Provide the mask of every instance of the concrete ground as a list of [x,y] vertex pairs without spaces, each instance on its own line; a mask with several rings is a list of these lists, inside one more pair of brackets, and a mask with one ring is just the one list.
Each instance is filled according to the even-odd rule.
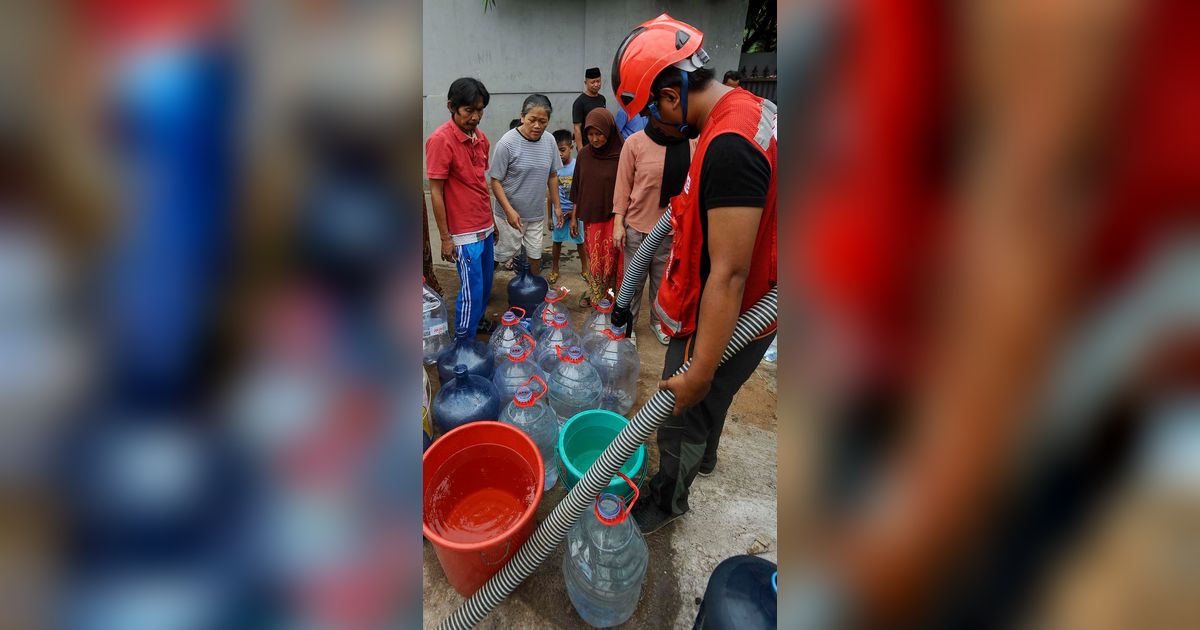
[[[776,478],[776,376],[774,364],[763,362],[733,402],[723,433],[716,472],[711,477],[698,477],[691,488],[689,514],[646,538],[651,556],[638,610],[622,628],[691,628],[712,569],[725,558],[752,551],[776,563],[777,559]],[[480,624],[479,628],[566,628],[587,627],[575,611],[567,595],[561,572],[563,546]],[[424,616],[426,628],[437,625],[464,600],[448,583],[430,542],[424,541]],[[661,375],[665,351],[647,327],[645,303],[636,329],[641,365],[638,406],[649,399]],[[577,305],[584,286],[574,246],[563,252],[558,284],[569,287],[572,322],[578,328],[588,313]],[[512,272],[497,272],[486,317],[496,321],[507,305],[507,283],[513,276]],[[452,310],[458,286],[457,275],[451,263],[435,262],[435,273]],[[561,482],[545,494],[536,516],[540,523],[566,494]],[[651,473],[657,470],[658,452],[653,440],[648,444]],[[545,274],[550,268],[550,242],[547,238],[543,261]],[[429,366],[430,380],[437,387],[436,366]],[[431,234],[438,234],[431,220]]]

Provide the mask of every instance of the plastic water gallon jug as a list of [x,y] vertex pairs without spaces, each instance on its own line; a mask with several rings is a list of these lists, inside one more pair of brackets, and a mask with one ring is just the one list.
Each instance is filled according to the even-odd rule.
[[739,555],[727,559],[718,564],[711,575],[693,628],[700,630],[713,630],[727,628],[754,630],[774,629],[777,624],[777,566],[766,559],[749,555]]
[[485,378],[468,372],[465,365],[460,364],[455,367],[454,378],[442,387],[434,398],[431,408],[434,423],[442,434],[468,423],[481,420],[498,420],[500,408],[500,398],[493,384]]
[[549,380],[549,396],[551,406],[559,416],[560,425],[581,411],[598,409],[603,387],[596,369],[586,360],[583,349],[576,345],[568,348],[559,348],[557,352],[558,362]]
[[546,322],[547,328],[541,337],[537,339],[534,357],[535,362],[548,374],[552,373],[558,359],[557,348],[565,349],[575,345],[580,345],[581,341],[571,326],[567,315],[563,313],[555,313],[550,320]]
[[568,533],[562,569],[569,597],[580,617],[591,626],[603,628],[615,626],[628,620],[637,609],[648,564],[648,550],[644,539],[635,521],[629,517],[630,510],[637,499],[636,487],[630,479],[622,475],[629,484],[635,487],[634,498],[626,508],[624,498],[607,492],[598,496],[593,508],[578,520]]
[[448,347],[452,341],[446,305],[442,298],[428,286],[423,278],[422,292],[423,296],[422,313],[423,343],[423,361],[427,365],[435,362],[438,355]]
[[[554,486],[558,478],[557,447],[559,428],[556,413],[541,398],[547,392],[545,380],[537,376],[533,376],[517,388],[513,396],[501,412],[500,421],[514,426],[522,430],[533,440],[542,456],[544,467],[544,490],[548,490]],[[540,390],[536,391],[531,387],[535,381],[540,385]]]
[[489,381],[494,374],[495,362],[490,347],[486,344],[476,340],[473,331],[469,332],[465,329],[459,329],[452,344],[437,357],[438,369],[440,385],[445,386],[453,377],[457,365],[464,365],[469,373],[480,376]]
[[494,354],[497,365],[504,361],[508,353],[508,348],[515,344],[525,343],[531,352],[533,348],[533,338],[522,322],[525,315],[524,308],[514,307],[504,313],[501,319],[500,325],[490,338],[488,344]]
[[523,344],[510,347],[503,362],[497,368],[493,380],[502,401],[510,400],[518,388],[532,377],[537,376],[544,382],[548,379],[548,375],[533,361],[531,352]]
[[609,297],[603,298],[594,306],[593,312],[588,315],[580,332],[581,338],[585,340],[591,337],[600,336],[611,327],[611,315],[613,308],[612,290],[609,290]]
[[584,350],[589,362],[595,367],[603,384],[603,390],[599,407],[623,415],[629,412],[637,398],[637,387],[640,368],[640,359],[636,347],[626,338],[622,327],[611,326],[601,335],[593,336],[585,341]]
[[[547,291],[545,299],[532,314],[532,326],[531,333],[535,339],[540,338],[547,328],[546,322],[553,320],[554,314],[560,312],[569,315],[565,301],[570,292],[564,285],[556,289],[552,288]],[[547,319],[545,313],[549,310],[550,314]]]
[[509,281],[508,290],[509,306],[521,307],[525,312],[532,313],[544,299],[548,289],[548,284],[546,280],[538,275],[531,274],[528,260],[523,256],[517,258],[515,262],[517,271],[515,277]]

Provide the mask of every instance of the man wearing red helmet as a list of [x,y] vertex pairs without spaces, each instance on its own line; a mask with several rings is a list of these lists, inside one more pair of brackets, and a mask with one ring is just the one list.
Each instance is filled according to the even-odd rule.
[[[660,387],[676,394],[675,414],[658,430],[660,469],[649,482],[650,500],[639,502],[633,512],[643,532],[651,533],[688,511],[688,489],[697,474],[708,475],[715,469],[717,449],[726,414],[732,399],[760,362],[775,335],[774,328],[717,368],[723,351],[730,339],[737,317],[776,285],[776,106],[744,90],[735,90],[714,81],[712,71],[703,67],[709,58],[702,47],[704,33],[665,14],[636,27],[619,47],[613,63],[612,86],[619,105],[632,117],[645,111],[674,133],[698,140],[682,193],[670,200],[674,235],[670,256],[654,306],[662,331],[671,337]],[[686,374],[671,376],[688,359],[692,363]],[[622,320],[624,313],[614,313],[614,320]]]

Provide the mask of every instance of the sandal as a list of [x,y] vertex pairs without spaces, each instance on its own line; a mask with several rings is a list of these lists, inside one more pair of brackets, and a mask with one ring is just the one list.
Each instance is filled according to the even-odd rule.
[[549,284],[554,284],[558,282],[559,276],[559,271],[552,270],[546,275],[546,279]]
[[585,293],[586,294],[582,295],[579,301],[579,306],[582,308],[592,308],[593,304],[589,295]]

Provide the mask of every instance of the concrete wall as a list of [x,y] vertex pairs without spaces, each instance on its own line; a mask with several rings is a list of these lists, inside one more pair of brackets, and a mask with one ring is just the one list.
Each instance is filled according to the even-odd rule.
[[712,58],[710,66],[719,77],[738,64],[748,0],[695,0],[684,2],[654,2],[647,0],[498,0],[496,7],[483,14],[480,0],[426,0],[423,5],[422,78],[424,138],[449,117],[445,104],[449,83],[461,76],[473,76],[484,83],[492,97],[480,127],[494,144],[507,129],[510,120],[517,117],[524,98],[535,91],[549,96],[554,106],[550,129],[571,128],[571,104],[582,90],[584,69],[594,66],[601,67],[603,83],[601,91],[615,115],[616,107],[610,84],[612,58],[621,41],[635,26],[664,12],[696,26],[705,33],[705,48]]

